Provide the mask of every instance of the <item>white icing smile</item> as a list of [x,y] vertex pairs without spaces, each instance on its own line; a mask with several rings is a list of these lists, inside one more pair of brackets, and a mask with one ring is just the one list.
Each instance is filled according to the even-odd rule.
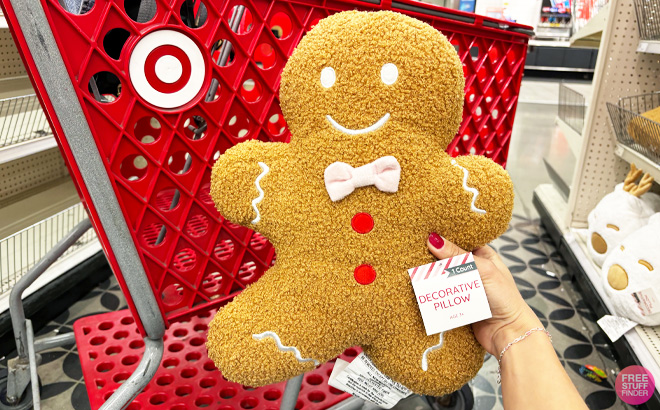
[[365,128],[359,129],[349,129],[341,125],[334,120],[330,115],[326,115],[326,118],[331,125],[340,132],[351,135],[357,135],[366,133],[374,131],[382,127],[388,120],[390,116],[390,113],[387,113],[375,123]]

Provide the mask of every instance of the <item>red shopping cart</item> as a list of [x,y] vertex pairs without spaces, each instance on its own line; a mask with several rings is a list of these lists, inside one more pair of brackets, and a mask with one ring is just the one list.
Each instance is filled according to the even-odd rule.
[[76,322],[75,333],[92,408],[114,408],[128,402],[131,409],[159,408],[180,409],[218,405],[225,410],[281,407],[313,409],[330,407],[348,396],[326,385],[332,362],[305,376],[300,400],[296,401],[297,387],[283,396],[284,384],[257,389],[246,388],[224,381],[205,355],[203,333],[212,313],[261,276],[276,259],[272,245],[258,233],[226,221],[215,210],[209,192],[211,165],[226,149],[244,140],[289,141],[289,132],[279,107],[278,87],[281,70],[300,38],[322,18],[346,9],[399,11],[425,21],[443,32],[458,51],[467,80],[463,124],[447,151],[451,154],[483,154],[505,166],[529,35],[528,27],[408,0],[95,0],[3,0],[3,9],[24,61],[97,234],[129,304],[130,312],[117,312]]

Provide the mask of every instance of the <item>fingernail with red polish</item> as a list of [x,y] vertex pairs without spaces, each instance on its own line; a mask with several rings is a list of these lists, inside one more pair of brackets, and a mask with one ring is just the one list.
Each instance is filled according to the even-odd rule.
[[444,240],[441,236],[436,233],[431,233],[429,237],[429,241],[433,247],[437,249],[441,249],[444,245]]

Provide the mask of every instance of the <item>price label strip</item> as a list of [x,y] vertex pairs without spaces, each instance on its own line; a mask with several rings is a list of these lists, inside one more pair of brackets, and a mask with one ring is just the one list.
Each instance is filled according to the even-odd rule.
[[329,379],[328,384],[331,386],[383,408],[389,409],[396,405],[400,400],[409,396],[413,393],[404,386],[394,381],[379,371],[371,360],[363,352],[350,363],[340,359],[336,360],[335,365]]

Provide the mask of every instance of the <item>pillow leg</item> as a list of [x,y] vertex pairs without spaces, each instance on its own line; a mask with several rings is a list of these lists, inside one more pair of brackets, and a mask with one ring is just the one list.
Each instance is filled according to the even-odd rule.
[[485,352],[475,339],[470,327],[466,326],[451,330],[438,335],[426,336],[422,324],[418,322],[418,326],[407,324],[399,326],[394,325],[391,331],[382,334],[380,338],[364,350],[378,368],[393,379],[419,394],[438,396],[450,393],[461,388],[465,383],[473,378],[482,366]]

